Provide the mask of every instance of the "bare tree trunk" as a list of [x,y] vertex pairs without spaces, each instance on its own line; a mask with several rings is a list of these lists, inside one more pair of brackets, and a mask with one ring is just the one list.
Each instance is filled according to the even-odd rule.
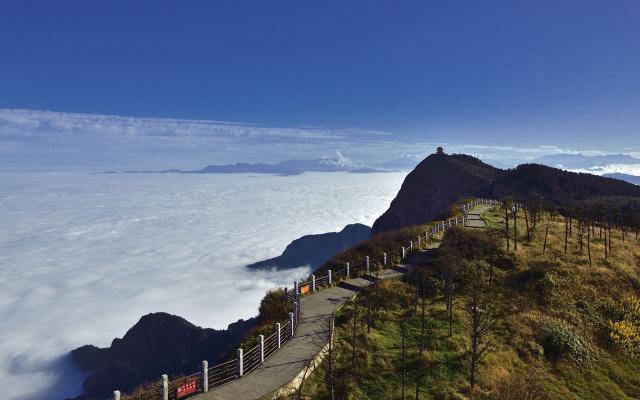
[[488,266],[489,268],[489,277],[488,284],[490,289],[491,289],[493,282],[493,264],[491,263],[490,262]]
[[568,219],[565,215],[565,220],[564,222],[565,228],[565,232],[564,249],[564,253],[566,256],[567,252],[568,234],[569,226]]
[[446,297],[446,309],[448,317],[449,333],[449,337],[452,337],[453,303],[452,299],[453,295],[453,273],[451,263],[448,263],[447,266],[446,275],[445,279],[446,279],[445,285]]
[[415,299],[415,309],[416,313],[418,311],[419,303],[419,282],[417,276],[416,278],[416,282]]
[[569,236],[572,236],[572,218],[573,217],[569,216],[568,224],[569,230]]
[[487,340],[487,335],[490,335],[498,319],[493,318],[487,311],[488,309],[487,304],[481,304],[479,289],[476,283],[472,288],[470,300],[465,309],[468,318],[469,326],[469,332],[471,343],[471,357],[469,369],[469,381],[472,388],[475,386],[475,376],[476,368],[485,357],[491,352],[493,347],[491,340]]
[[510,247],[510,243],[509,226],[509,222],[508,207],[506,206],[504,207],[505,217],[505,233],[506,239],[507,251],[509,251]]
[[602,217],[599,222],[599,239],[602,240],[603,222]]
[[357,303],[357,298],[352,301],[354,302],[353,321],[352,342],[352,368],[355,368],[356,356],[356,339],[357,317],[357,310],[358,312]]
[[419,356],[418,375],[416,381],[416,390],[415,399],[418,400],[420,391],[420,383],[423,378],[424,361],[425,339],[425,300],[423,296],[422,301],[421,329],[421,339]]
[[580,252],[581,255],[584,255],[584,249],[583,251],[584,242],[583,237],[584,239],[584,227],[582,223],[583,222],[580,222],[579,233]]
[[[587,247],[589,262],[590,268],[592,265],[592,260],[590,248],[591,234],[591,227],[588,227],[587,232]],[[590,224],[591,226],[591,221]]]
[[609,258],[608,257],[608,246],[607,233],[605,229],[604,236],[604,241],[605,259]]
[[609,222],[608,227],[609,235],[609,255],[613,256],[612,247],[612,234],[611,225]]
[[452,293],[449,299],[448,321],[449,323],[449,337],[453,336],[452,335],[453,315],[453,293]]
[[527,208],[524,208],[525,217],[526,229],[527,239],[527,243],[531,242],[530,241],[530,233],[528,215]]
[[333,335],[334,325],[335,311],[331,317],[329,329],[329,342],[328,365],[328,389],[330,397],[330,400],[335,400],[334,388],[335,386],[334,382],[333,369],[333,365],[334,361],[333,356]]
[[513,217],[514,232],[513,236],[514,246],[514,251],[518,250],[517,249],[517,206],[514,208]]
[[549,221],[547,221],[547,225],[546,225],[544,241],[543,248],[543,256],[546,252],[547,242],[548,233],[549,229]]
[[403,320],[402,323],[401,329],[402,351],[401,359],[402,367],[401,375],[402,393],[402,400],[405,400],[405,390],[406,384],[405,379],[406,375],[406,371],[405,346],[405,325]]
[[371,330],[371,321],[372,323],[371,316],[371,306],[372,308],[371,299],[371,292],[372,288],[371,287],[372,283],[370,280],[367,292],[367,333],[370,334]]
[[471,312],[470,316],[471,328],[471,352],[470,375],[470,386],[473,388],[475,385],[475,368],[477,364],[478,348],[478,336],[477,332],[479,328],[479,324],[478,297],[477,288],[474,286],[472,294],[471,305]]

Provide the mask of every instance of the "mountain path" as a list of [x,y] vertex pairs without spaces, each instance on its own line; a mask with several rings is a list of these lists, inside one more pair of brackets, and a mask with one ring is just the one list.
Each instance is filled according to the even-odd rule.
[[[276,397],[280,391],[293,391],[300,382],[300,376],[308,372],[309,367],[328,344],[328,333],[331,316],[341,306],[355,297],[356,293],[377,279],[396,279],[408,274],[415,268],[429,261],[435,248],[439,248],[440,242],[435,242],[409,257],[406,263],[383,270],[374,276],[368,276],[343,280],[337,286],[321,290],[301,298],[301,315],[299,324],[293,337],[253,371],[238,379],[193,397],[199,400],[250,400]],[[467,227],[477,229],[485,228],[486,224],[480,215],[490,208],[482,206],[469,213]]]

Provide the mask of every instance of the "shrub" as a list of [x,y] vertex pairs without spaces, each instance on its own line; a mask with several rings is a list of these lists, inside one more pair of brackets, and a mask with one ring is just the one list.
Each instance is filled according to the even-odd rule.
[[290,310],[284,300],[284,290],[280,288],[268,291],[261,301],[259,308],[259,317],[262,324],[269,324],[279,322],[286,319]]
[[372,302],[379,307],[384,306],[388,308],[398,308],[396,307],[405,308],[411,306],[414,300],[413,299],[414,293],[411,287],[399,281],[390,280],[388,281],[381,281],[374,287],[372,287]]
[[517,263],[515,255],[511,253],[506,254],[501,252],[488,257],[487,262],[495,266],[496,268],[507,271],[513,271],[517,268]]
[[517,375],[519,376],[512,376],[506,379],[502,379],[496,386],[494,390],[488,398],[492,400],[545,400],[550,398],[544,389],[543,385],[535,381],[529,376]]
[[538,279],[542,278],[546,274],[559,269],[559,265],[555,262],[548,261],[544,260],[538,260],[534,261],[529,261],[529,271],[531,278]]
[[531,341],[527,341],[526,346],[529,353],[531,355],[535,357],[540,357],[544,356],[544,348],[536,342],[529,340]]
[[555,290],[557,286],[557,278],[552,275],[554,274],[547,272],[537,281],[535,285],[537,293],[540,299],[544,304],[548,303]]
[[541,329],[542,343],[545,355],[552,360],[563,358],[570,360],[577,364],[587,364],[595,361],[595,352],[592,346],[586,338],[578,332],[570,325],[561,321],[550,321],[542,324]]
[[609,321],[609,336],[613,342],[620,346],[625,353],[635,358],[640,358],[640,300],[636,297],[628,296],[621,302],[613,314],[617,314],[619,319]]

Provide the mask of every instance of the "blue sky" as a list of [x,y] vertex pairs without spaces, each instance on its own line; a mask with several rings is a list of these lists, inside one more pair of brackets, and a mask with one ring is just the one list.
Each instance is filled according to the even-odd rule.
[[[397,143],[443,143],[500,145],[524,147],[551,146],[580,150],[637,151],[640,125],[640,4],[636,1],[447,1],[302,1],[51,1],[4,0],[0,8],[0,109],[18,109],[155,118],[233,121],[274,128],[345,130],[352,129],[392,133],[386,141]],[[0,119],[0,138],[17,149],[16,138],[23,129]],[[317,151],[330,151],[329,145]]]

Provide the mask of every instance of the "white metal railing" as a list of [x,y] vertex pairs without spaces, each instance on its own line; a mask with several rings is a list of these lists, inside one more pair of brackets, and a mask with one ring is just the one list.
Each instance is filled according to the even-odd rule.
[[330,287],[335,282],[349,278],[361,269],[370,274],[372,265],[380,264],[384,267],[392,263],[396,256],[403,260],[407,257],[408,253],[418,250],[429,243],[429,239],[433,239],[442,234],[448,229],[468,222],[468,212],[473,208],[479,206],[497,206],[501,204],[498,200],[476,199],[461,206],[462,215],[442,221],[436,222],[431,229],[416,237],[416,241],[411,240],[396,253],[392,252],[384,252],[380,257],[374,258],[367,256],[365,260],[354,264],[348,263],[342,268],[335,271],[329,270],[326,276],[318,277],[312,275],[308,281],[295,282],[293,291],[285,288],[285,301],[291,306],[288,320],[283,323],[277,323],[273,333],[265,338],[260,334],[258,345],[245,352],[239,348],[235,358],[218,364],[209,368],[207,360],[202,362],[202,370],[196,373],[170,381],[167,375],[162,375],[160,384],[137,394],[122,395],[117,389],[113,394],[113,400],[176,400],[191,394],[206,392],[213,388],[241,377],[245,374],[254,370],[285,343],[292,338],[299,323],[301,313],[300,302],[301,295],[316,291],[323,287]]

